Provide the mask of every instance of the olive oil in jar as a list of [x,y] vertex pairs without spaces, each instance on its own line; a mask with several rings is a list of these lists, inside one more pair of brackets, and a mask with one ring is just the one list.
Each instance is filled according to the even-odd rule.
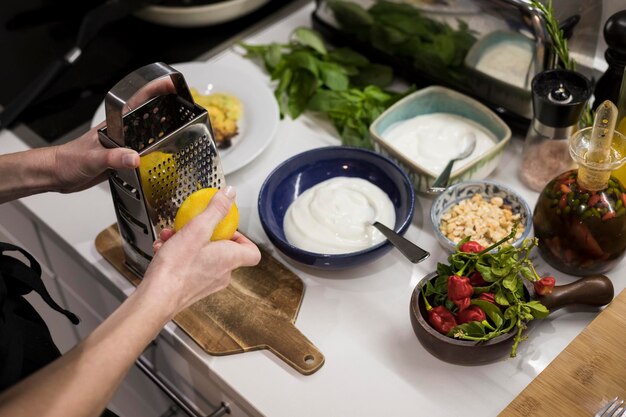
[[578,175],[576,169],[565,173],[551,181],[543,190],[536,206],[533,219],[535,235],[539,240],[539,247],[542,257],[552,266],[563,272],[574,275],[585,275],[605,272],[612,269],[623,256],[626,250],[626,190],[620,181],[613,177],[609,179],[607,189],[596,192],[591,192],[580,188],[576,180]]
[[[626,184],[626,163],[620,167],[612,172],[611,174],[619,180],[622,184]],[[624,115],[619,120],[617,125],[616,130],[623,135],[626,135],[626,104],[625,102],[623,111]],[[626,149],[620,149],[616,151],[623,154],[626,154]],[[622,111],[620,111],[620,116],[622,115]]]
[[567,171],[550,181],[540,195],[535,208],[533,219],[535,236],[539,239],[539,249],[542,256],[551,266],[563,272],[574,275],[584,275],[607,272],[626,254],[626,188],[617,178],[611,176],[611,171],[626,163],[626,154],[618,151],[626,148],[626,138],[618,132],[613,134],[618,109],[607,100],[598,109],[594,126],[577,132],[570,140],[570,153],[579,166],[578,170]]
[[[619,95],[618,108],[618,116],[616,126],[616,130],[622,134],[626,136],[626,68],[624,74],[622,78],[621,86]],[[619,168],[611,173],[612,175],[619,179],[623,184],[626,184],[626,163]],[[626,152],[626,150],[619,150],[622,152]]]

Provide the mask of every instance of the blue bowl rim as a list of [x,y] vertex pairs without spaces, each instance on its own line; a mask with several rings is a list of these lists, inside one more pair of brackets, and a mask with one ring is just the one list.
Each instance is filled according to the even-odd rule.
[[264,181],[260,189],[257,201],[257,208],[262,226],[268,237],[278,240],[292,251],[296,251],[308,256],[315,257],[322,259],[344,259],[361,255],[374,251],[385,246],[389,246],[390,242],[386,239],[378,244],[359,251],[340,254],[325,254],[307,251],[291,244],[286,240],[277,235],[266,228],[264,219],[266,216],[262,207],[262,198],[266,191],[269,180],[285,165],[306,155],[319,152],[331,152],[335,150],[352,151],[369,154],[386,162],[400,173],[409,191],[409,202],[410,202],[408,214],[396,232],[402,234],[407,230],[411,223],[414,215],[415,199],[415,193],[408,175],[391,159],[374,151],[361,148],[345,146],[325,146],[304,151],[293,156],[285,160],[273,169]]
[[435,218],[434,208],[438,200],[442,198],[444,194],[450,190],[466,186],[473,185],[488,184],[499,187],[507,192],[508,194],[515,195],[527,212],[526,221],[524,225],[525,229],[522,235],[517,239],[513,241],[513,245],[523,241],[529,234],[532,228],[532,211],[526,200],[517,192],[510,187],[499,182],[491,180],[469,180],[454,184],[449,187],[442,193],[437,196],[433,201],[430,211],[430,218],[436,237],[445,239],[445,241],[454,247],[456,246],[453,241],[452,241],[442,234],[439,228],[438,219]]

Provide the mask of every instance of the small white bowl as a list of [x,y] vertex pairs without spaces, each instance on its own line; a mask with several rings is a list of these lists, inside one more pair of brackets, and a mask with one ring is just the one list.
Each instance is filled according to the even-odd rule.
[[448,188],[433,201],[430,212],[430,216],[435,235],[438,241],[443,248],[450,253],[455,252],[456,248],[456,243],[449,239],[441,232],[440,228],[441,218],[449,209],[463,200],[469,199],[476,194],[480,194],[488,201],[494,197],[501,197],[506,205],[510,207],[513,214],[520,214],[520,225],[524,226],[524,231],[519,238],[515,239],[510,243],[517,247],[530,235],[533,223],[533,213],[530,207],[523,197],[511,189],[501,184],[492,181],[482,180],[480,181],[469,181],[456,184]]
[[415,190],[420,193],[431,194],[428,190],[436,178],[427,168],[419,165],[385,140],[384,133],[393,124],[416,116],[434,113],[447,113],[464,117],[480,125],[493,135],[496,141],[495,145],[488,150],[480,157],[458,169],[454,169],[450,178],[450,184],[473,179],[482,179],[490,175],[497,166],[505,148],[511,138],[511,130],[494,112],[479,102],[465,95],[450,89],[438,86],[432,86],[415,92],[407,96],[390,107],[375,120],[370,127],[370,132],[374,141],[375,150],[380,153],[392,159],[402,167],[408,174]]

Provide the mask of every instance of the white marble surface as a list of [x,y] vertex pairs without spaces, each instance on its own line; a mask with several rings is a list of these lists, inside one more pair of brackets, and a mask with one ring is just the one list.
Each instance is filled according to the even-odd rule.
[[[446,364],[424,350],[413,333],[409,317],[409,299],[416,282],[447,257],[435,240],[428,217],[430,200],[420,197],[416,216],[406,236],[433,253],[425,263],[414,266],[394,251],[366,266],[343,272],[321,272],[298,267],[274,251],[275,255],[297,273],[305,283],[306,289],[296,325],[325,355],[326,364],[312,376],[302,376],[266,350],[222,357],[208,356],[171,322],[164,331],[164,336],[172,340],[177,348],[204,364],[207,371],[236,397],[242,399],[260,415],[276,417],[337,416],[417,416],[496,415],[564,349],[599,312],[593,309],[559,311],[532,329],[528,340],[521,345],[518,357],[483,366],[467,367]],[[48,225],[62,243],[74,248],[84,264],[90,265],[99,277],[128,295],[133,287],[98,255],[94,246],[94,236],[116,220],[107,186],[100,186],[72,195],[46,194],[22,199],[25,208]],[[241,220],[240,229],[265,247],[271,246],[260,225],[256,207],[256,200],[262,181],[275,166],[288,157],[310,148],[339,144],[329,124],[306,115],[296,121],[282,120],[272,144],[251,164],[226,179],[237,188]],[[515,138],[511,143],[492,179],[508,184],[520,192],[533,207],[538,194],[526,189],[517,178],[521,141]],[[284,42],[293,27],[310,25],[312,5],[247,40],[252,43]],[[268,80],[260,68],[232,51],[226,51],[214,59],[226,64],[246,67]],[[27,148],[12,132],[5,131],[0,134],[0,152],[9,152]],[[626,266],[623,262],[609,274],[618,292],[626,287]],[[571,282],[572,278],[556,274],[559,283]],[[540,267],[540,272],[547,272],[548,268]]]

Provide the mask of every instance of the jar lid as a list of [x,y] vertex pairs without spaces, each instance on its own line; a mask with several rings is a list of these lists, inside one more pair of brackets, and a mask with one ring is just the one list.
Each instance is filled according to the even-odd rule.
[[533,78],[531,86],[534,117],[546,126],[562,128],[576,125],[583,109],[592,92],[590,81],[583,75],[575,71],[559,69],[540,72]]

